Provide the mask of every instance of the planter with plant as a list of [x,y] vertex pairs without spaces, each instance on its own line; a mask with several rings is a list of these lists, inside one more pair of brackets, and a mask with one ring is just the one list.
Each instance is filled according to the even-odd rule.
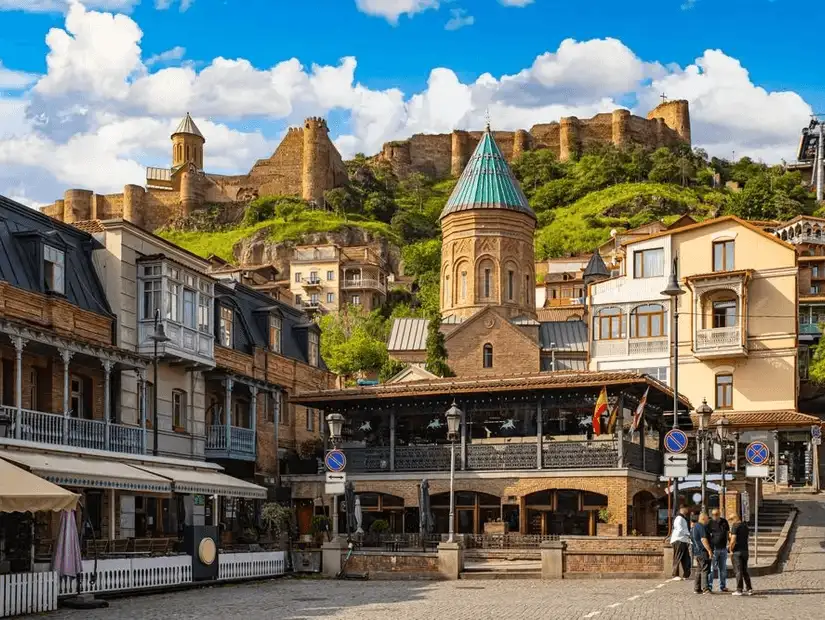
[[264,504],[261,513],[261,521],[265,529],[274,541],[283,546],[284,539],[288,533],[293,514],[290,508],[274,502],[269,502]]
[[622,536],[622,528],[621,524],[613,522],[613,514],[606,508],[601,508],[598,512],[598,520],[596,526],[596,533],[600,536]]
[[324,515],[315,515],[312,519],[310,528],[316,544],[320,546],[324,541],[324,539],[331,540],[331,523],[329,518]]

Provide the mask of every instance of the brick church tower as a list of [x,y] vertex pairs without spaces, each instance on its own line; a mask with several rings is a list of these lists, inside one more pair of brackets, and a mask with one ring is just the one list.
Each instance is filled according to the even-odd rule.
[[440,216],[443,242],[441,269],[441,312],[444,317],[468,318],[480,310],[492,306],[506,318],[522,316],[535,318],[534,232],[536,225],[536,216],[494,139],[488,125]]

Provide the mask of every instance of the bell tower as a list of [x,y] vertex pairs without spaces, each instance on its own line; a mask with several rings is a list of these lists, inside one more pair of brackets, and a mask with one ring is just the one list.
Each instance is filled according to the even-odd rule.
[[177,128],[171,136],[173,145],[172,162],[172,168],[176,168],[190,162],[194,164],[199,170],[203,170],[203,148],[205,143],[205,139],[188,112],[179,124]]

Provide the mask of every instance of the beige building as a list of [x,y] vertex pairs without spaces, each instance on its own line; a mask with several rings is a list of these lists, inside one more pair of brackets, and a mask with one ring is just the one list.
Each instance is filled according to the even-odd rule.
[[295,248],[290,264],[290,290],[295,306],[312,313],[336,312],[348,305],[359,306],[370,312],[381,306],[386,299],[388,283],[392,279],[386,259],[378,249],[368,246],[339,247],[333,244],[301,246]]

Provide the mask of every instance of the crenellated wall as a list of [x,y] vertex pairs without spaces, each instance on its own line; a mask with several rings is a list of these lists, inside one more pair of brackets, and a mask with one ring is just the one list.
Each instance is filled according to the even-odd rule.
[[[545,148],[551,150],[563,161],[580,154],[583,150],[603,144],[627,145],[636,144],[654,148],[691,142],[689,107],[688,101],[671,101],[660,105],[649,113],[647,118],[632,115],[629,110],[621,109],[597,115],[589,119],[566,117],[557,122],[534,125],[530,130],[504,131],[493,132],[495,139],[505,157],[512,162],[526,151]],[[377,157],[379,161],[388,162],[398,176],[404,177],[415,171],[433,177],[459,176],[481,137],[481,131],[456,130],[449,134],[416,134],[406,140],[386,143]]]

